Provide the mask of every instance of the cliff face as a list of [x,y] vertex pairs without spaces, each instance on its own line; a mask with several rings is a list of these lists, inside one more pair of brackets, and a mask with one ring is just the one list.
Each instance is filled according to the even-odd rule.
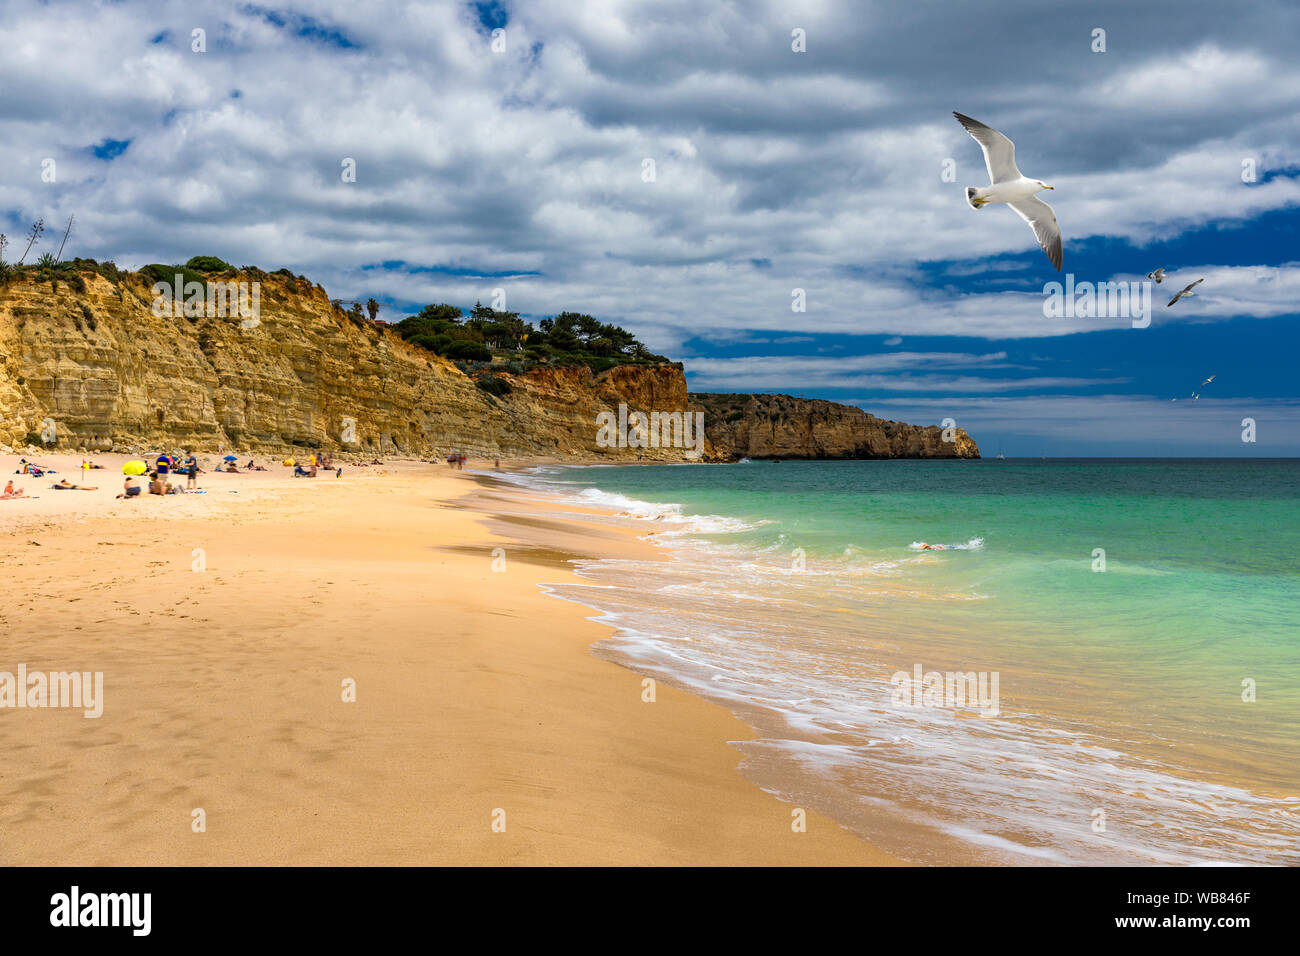
[[683,460],[683,449],[598,447],[596,414],[616,409],[686,409],[685,377],[677,366],[620,367],[595,376],[587,368],[542,368],[517,376],[495,373],[515,386],[507,396],[489,395],[451,363],[403,341],[395,332],[353,319],[332,306],[324,290],[305,281],[277,276],[260,277],[260,314],[257,326],[246,329],[238,317],[155,317],[151,281],[135,273],[115,281],[83,271],[84,292],[61,280],[57,287],[20,278],[0,290],[0,445],[126,451],[169,448],[217,448],[283,453],[304,447],[421,456],[460,451],[475,457],[540,456],[664,460]]
[[943,430],[937,426],[926,427],[879,419],[861,409],[820,400],[802,399],[784,395],[695,394],[691,395],[692,404],[705,412],[706,432],[715,453],[723,457],[861,459],[918,458],[979,458],[978,446],[963,429],[954,429],[950,441],[943,441]]
[[705,412],[705,461],[742,457],[977,457],[974,443],[960,431],[957,443],[940,443],[938,431],[877,420],[855,408],[772,396],[689,396],[679,366],[622,366],[594,376],[587,368],[539,367],[520,374],[491,370],[513,387],[507,395],[489,395],[455,365],[404,341],[394,331],[351,317],[332,306],[324,290],[304,280],[276,275],[239,275],[237,281],[260,281],[260,314],[251,328],[238,317],[155,316],[151,280],[139,274],[104,275],[84,270],[53,285],[22,274],[0,289],[0,452],[32,445],[68,451],[234,450],[275,454],[310,448],[423,458],[458,451],[474,457],[539,457],[663,461],[699,460],[692,447],[628,447],[601,435],[600,413],[685,411],[689,405]]

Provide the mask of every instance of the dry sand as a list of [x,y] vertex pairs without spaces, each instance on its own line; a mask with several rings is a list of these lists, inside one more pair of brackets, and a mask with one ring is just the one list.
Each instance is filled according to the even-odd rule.
[[[643,703],[641,676],[590,654],[590,644],[610,634],[581,607],[546,595],[539,583],[572,580],[568,557],[625,555],[649,546],[619,528],[537,516],[544,503],[515,488],[488,487],[443,465],[402,462],[294,480],[286,467],[245,475],[206,474],[201,494],[120,501],[122,456],[95,456],[108,469],[81,475],[77,458],[37,455],[62,474],[43,479],[11,475],[19,455],[0,457],[0,468],[37,499],[0,501],[0,671],[103,671],[103,716],[93,720],[72,709],[0,709],[0,864],[82,865],[335,864],[891,864],[894,860],[818,814],[807,814],[807,832],[792,831],[792,808],[744,780],[729,741],[752,738],[752,731],[723,709],[660,683],[653,703]],[[99,491],[52,491],[48,485],[64,475]],[[503,548],[505,571],[493,571],[493,548]],[[355,681],[356,702],[344,702],[344,681]],[[194,810],[202,808],[206,831],[194,832]]]

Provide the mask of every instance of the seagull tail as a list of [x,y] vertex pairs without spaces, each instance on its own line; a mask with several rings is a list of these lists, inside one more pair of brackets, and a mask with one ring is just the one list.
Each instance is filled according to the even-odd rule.
[[975,201],[978,190],[976,187],[966,187],[966,197],[969,205],[973,208],[980,209],[980,205]]

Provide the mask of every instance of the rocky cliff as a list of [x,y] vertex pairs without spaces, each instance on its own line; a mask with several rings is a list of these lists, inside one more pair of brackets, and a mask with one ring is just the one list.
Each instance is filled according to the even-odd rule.
[[[240,273],[234,281],[260,282],[260,307],[255,324],[239,317],[156,315],[151,278],[138,274],[83,270],[38,281],[32,272],[19,273],[0,292],[0,450],[51,446],[65,451],[234,450],[278,453],[313,448],[416,457],[460,451],[473,457],[540,457],[676,461],[699,457],[680,447],[633,447],[601,440],[597,417],[601,412],[685,410],[689,401],[683,371],[678,365],[620,366],[596,375],[585,367],[539,367],[516,374],[494,367],[491,374],[510,383],[508,394],[489,394],[457,366],[401,339],[398,333],[335,308],[322,287],[286,274]],[[705,461],[752,455],[790,457],[891,457],[978,453],[965,435],[953,448],[938,442],[936,429],[914,429],[827,402],[797,403],[789,420],[765,418],[777,400],[768,396],[740,396],[739,418],[716,403],[722,396],[701,396],[708,436],[717,447],[705,449]]]
[[151,280],[134,273],[113,278],[82,271],[79,282],[38,283],[21,275],[0,292],[0,443],[14,448],[32,445],[73,449],[129,451],[164,448],[229,448],[275,452],[321,448],[416,456],[461,451],[474,457],[531,456],[682,459],[680,449],[598,448],[596,414],[624,403],[632,409],[685,409],[687,400],[683,373],[676,365],[619,367],[595,376],[586,368],[538,368],[521,375],[495,373],[514,387],[508,395],[490,395],[453,364],[405,342],[394,332],[336,309],[322,288],[292,277],[241,275],[236,280],[261,282],[257,325],[233,318],[155,316]]
[[711,394],[694,393],[691,397],[693,405],[705,413],[706,431],[714,452],[721,457],[843,459],[938,458],[979,458],[978,446],[963,429],[953,429],[945,442],[943,429],[936,426],[926,427],[879,419],[861,409],[820,400],[801,399],[783,395]]

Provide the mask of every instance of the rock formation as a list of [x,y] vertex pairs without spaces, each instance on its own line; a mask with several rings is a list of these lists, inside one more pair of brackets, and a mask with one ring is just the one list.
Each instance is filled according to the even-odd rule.
[[835,459],[948,458],[979,458],[978,447],[963,429],[953,429],[947,442],[939,426],[922,427],[878,418],[858,408],[826,401],[796,398],[787,395],[694,393],[690,396],[694,406],[704,411],[707,435],[716,454],[726,458]]
[[0,446],[16,450],[32,445],[69,451],[232,450],[275,454],[312,448],[419,457],[459,451],[476,458],[511,457],[676,461],[692,457],[680,448],[599,447],[596,415],[625,405],[632,411],[683,411],[692,399],[706,412],[707,460],[729,460],[743,455],[791,457],[871,457],[978,456],[973,442],[961,431],[956,443],[940,443],[937,431],[877,420],[856,408],[771,396],[689,396],[680,365],[629,365],[594,374],[586,367],[538,367],[516,373],[494,366],[490,373],[512,386],[506,395],[489,394],[457,366],[401,339],[397,332],[334,307],[322,287],[292,276],[241,272],[236,281],[260,281],[260,310],[255,325],[234,316],[155,316],[151,279],[137,273],[104,274],[83,270],[51,281],[24,271],[0,289]]

